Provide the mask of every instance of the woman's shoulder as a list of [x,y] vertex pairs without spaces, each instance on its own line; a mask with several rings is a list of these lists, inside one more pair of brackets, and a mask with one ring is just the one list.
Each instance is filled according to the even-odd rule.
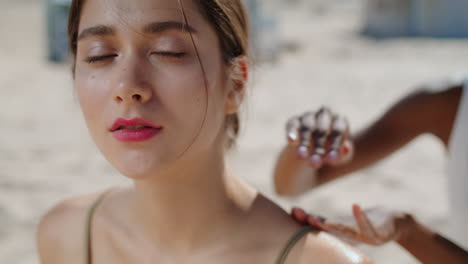
[[92,205],[99,197],[101,193],[93,193],[64,200],[52,207],[42,218],[37,228],[37,244],[41,262],[50,264],[59,263],[84,263],[84,250],[85,230],[87,216]]
[[358,250],[335,237],[325,232],[314,232],[308,234],[303,240],[297,249],[296,254],[298,253],[300,261],[297,263],[305,264],[314,263],[347,264],[372,264],[373,262]]
[[278,244],[274,247],[279,247],[284,249],[291,245],[292,248],[286,259],[286,264],[290,263],[311,264],[320,263],[335,264],[369,264],[373,263],[363,254],[360,251],[325,232],[315,231],[308,229],[309,232],[303,236],[298,237],[305,229],[295,222],[290,215],[275,203],[264,197],[260,196],[259,199],[263,208],[263,217],[267,218],[261,220],[262,226],[263,237]]

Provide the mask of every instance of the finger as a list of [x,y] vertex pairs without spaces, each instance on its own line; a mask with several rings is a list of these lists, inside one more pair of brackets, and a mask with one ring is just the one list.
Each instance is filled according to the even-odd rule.
[[323,217],[319,215],[315,215],[309,214],[308,216],[316,219],[321,222],[325,223],[326,222],[326,218]]
[[344,146],[344,142],[348,139],[349,129],[348,121],[344,117],[336,116],[336,114],[333,118],[329,138],[330,145],[329,146],[329,152],[327,153],[326,160],[330,164],[334,164],[339,163],[342,157],[342,153]]
[[323,159],[326,152],[327,142],[327,138],[330,132],[332,123],[332,115],[331,111],[326,108],[322,108],[316,113],[315,118],[316,125],[315,129],[312,134],[312,139],[314,144],[311,156],[309,160],[310,165],[315,168],[320,168],[323,164]]
[[317,226],[321,229],[328,232],[338,232],[353,233],[357,233],[354,228],[350,226],[332,222],[327,222],[324,218],[320,218],[316,216],[311,216],[310,214],[307,218],[307,222],[312,225]]
[[299,145],[297,150],[297,154],[300,158],[305,159],[309,156],[310,152],[311,142],[312,139],[311,134],[315,126],[315,118],[313,113],[312,112],[308,112],[301,116],[300,121],[301,125],[299,131]]
[[306,221],[309,225],[314,227],[320,230],[326,231],[329,229],[327,224],[325,223],[324,219],[321,219],[317,217],[313,216],[308,216]]
[[341,156],[340,160],[342,160],[338,163],[344,163],[348,162],[353,158],[354,154],[354,146],[351,140],[350,139],[346,139],[343,144],[340,155]]
[[360,206],[355,204],[354,206],[353,204],[353,215],[354,215],[361,233],[365,234],[365,236],[372,240],[376,242],[380,242],[381,240],[380,236],[377,233],[374,227],[374,226],[365,213],[360,207]]
[[322,222],[317,219],[313,218],[308,218],[308,223],[312,226],[316,227],[323,231],[327,232],[341,239],[349,241],[355,243],[367,243],[367,240],[357,231],[353,228],[352,227],[340,224],[337,224]]
[[301,125],[299,117],[296,116],[288,120],[286,127],[287,137],[289,142],[295,144],[293,143],[297,144],[299,139],[299,130]]
[[291,214],[296,221],[302,224],[305,224],[307,219],[307,215],[304,210],[303,210],[299,208],[293,208]]
[[309,225],[312,221],[314,226],[318,226],[322,230],[327,232],[351,244],[362,243],[373,245],[380,245],[383,243],[381,240],[375,239],[349,225],[345,225],[337,223],[329,223],[327,222],[323,223],[317,222],[312,219],[308,219]]

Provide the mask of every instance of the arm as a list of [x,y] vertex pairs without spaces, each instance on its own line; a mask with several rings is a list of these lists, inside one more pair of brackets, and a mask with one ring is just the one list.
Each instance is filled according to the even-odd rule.
[[468,263],[468,252],[467,252],[450,241],[438,234],[433,232],[429,229],[419,223],[412,217],[409,216],[405,219],[404,219],[406,227],[405,226],[406,232],[395,242],[397,242],[420,261],[426,264],[435,264],[444,263],[459,264]]
[[305,162],[297,158],[295,145],[289,144],[282,150],[277,161],[274,175],[276,191],[281,195],[296,195],[315,187],[342,177],[347,174],[369,166],[387,157],[404,146],[419,135],[426,133],[430,133],[437,136],[447,145],[450,137],[452,127],[455,119],[462,90],[462,85],[446,87],[435,92],[425,88],[419,90],[398,101],[384,115],[369,126],[352,137],[355,148],[355,154],[351,162],[337,166],[326,165],[318,169],[313,169]]

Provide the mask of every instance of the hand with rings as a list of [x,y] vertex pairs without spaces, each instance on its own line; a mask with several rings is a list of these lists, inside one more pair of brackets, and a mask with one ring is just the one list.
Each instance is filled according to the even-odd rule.
[[295,146],[297,150],[297,156],[301,159],[307,160],[310,166],[317,169],[327,165],[339,165],[351,160],[353,153],[353,145],[350,139],[349,125],[347,120],[343,117],[334,113],[327,108],[323,107],[316,112],[307,112],[299,116],[295,116],[288,121],[286,129],[289,143]]

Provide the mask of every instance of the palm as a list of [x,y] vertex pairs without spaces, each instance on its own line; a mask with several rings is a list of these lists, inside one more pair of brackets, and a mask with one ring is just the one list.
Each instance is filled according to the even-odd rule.
[[381,245],[390,241],[397,239],[401,232],[398,223],[405,216],[403,213],[389,210],[380,207],[364,210],[363,210],[357,205],[353,205],[353,216],[336,221],[326,221],[314,216],[307,216],[304,218],[305,213],[297,208],[293,214],[296,219],[301,222],[305,222],[327,232],[352,244],[363,243],[376,246]]

